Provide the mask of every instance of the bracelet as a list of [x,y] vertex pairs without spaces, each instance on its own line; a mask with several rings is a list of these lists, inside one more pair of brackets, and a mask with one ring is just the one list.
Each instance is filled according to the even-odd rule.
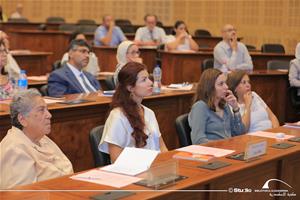
[[233,109],[234,114],[235,113],[238,113],[240,110],[239,106],[236,110]]

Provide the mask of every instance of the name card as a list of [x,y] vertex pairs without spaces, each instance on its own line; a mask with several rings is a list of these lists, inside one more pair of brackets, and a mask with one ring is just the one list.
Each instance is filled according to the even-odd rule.
[[265,140],[261,140],[259,141],[251,142],[247,144],[245,152],[245,160],[248,160],[259,157],[260,156],[266,154],[267,145],[267,141]]

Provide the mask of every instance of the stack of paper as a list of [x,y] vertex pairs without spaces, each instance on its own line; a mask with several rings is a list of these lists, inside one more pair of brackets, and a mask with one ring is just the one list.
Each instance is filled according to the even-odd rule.
[[134,176],[143,172],[149,169],[152,163],[156,157],[159,153],[158,151],[136,148],[126,147],[121,153],[115,162],[116,163],[101,168],[101,170],[117,173],[129,175]]
[[277,139],[284,139],[282,140],[289,139],[294,137],[296,136],[291,135],[287,135],[283,133],[276,133],[270,132],[260,131],[256,131],[258,132],[248,133],[248,135],[263,137]]
[[192,89],[193,88],[193,84],[189,84],[184,83],[180,84],[171,84],[166,87],[163,87],[163,89],[168,90],[186,90],[188,91]]
[[189,152],[194,154],[198,154],[209,155],[216,157],[221,157],[225,156],[234,152],[234,150],[230,150],[218,148],[209,147],[197,145],[191,145],[189,146],[177,149],[175,150],[180,151]]

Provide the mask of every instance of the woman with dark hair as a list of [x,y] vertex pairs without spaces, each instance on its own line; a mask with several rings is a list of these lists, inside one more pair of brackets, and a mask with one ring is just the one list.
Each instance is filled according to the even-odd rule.
[[[205,143],[211,140],[216,140],[228,138],[239,135],[243,134],[245,132],[245,128],[242,122],[241,116],[239,112],[239,108],[236,97],[232,93],[228,88],[226,84],[226,76],[222,72],[217,69],[206,69],[202,74],[198,84],[196,93],[194,97],[194,104],[192,108],[188,118],[189,124],[191,128],[191,135],[192,143],[195,144]],[[229,104],[233,109],[233,114],[229,106]]]
[[4,71],[4,67],[7,63],[8,57],[8,50],[4,44],[4,40],[0,40],[0,78],[0,100],[5,100],[11,98],[13,93],[13,87],[10,81],[8,76]]
[[113,163],[125,147],[132,147],[150,149],[160,151],[167,151],[167,149],[162,138],[154,112],[141,104],[143,98],[152,94],[152,86],[153,84],[149,77],[146,66],[140,63],[134,62],[129,62],[121,69],[118,75],[118,84],[112,100],[110,113],[105,125],[102,138],[99,145],[99,150],[102,152],[109,153]]
[[271,110],[265,103],[260,96],[251,90],[250,78],[245,71],[235,71],[229,74],[227,82],[230,89],[236,97],[238,101],[240,109],[240,114],[242,115],[242,119],[248,133],[249,132],[253,132],[278,127],[279,123],[277,118]]
[[188,34],[187,28],[184,22],[182,21],[176,21],[174,28],[175,36],[171,35],[167,37],[166,42],[166,46],[165,44],[166,50],[173,51],[171,50],[186,51],[190,51],[190,50],[194,51],[198,51],[199,47],[197,43],[192,39],[191,35]]
[[[96,55],[92,52],[90,52],[89,57],[89,61],[87,65],[84,69],[86,71],[90,73],[95,76],[97,76],[100,71],[100,68],[98,63],[98,59]],[[69,40],[70,44],[73,40],[82,40],[87,41],[86,37],[85,36],[82,32],[77,30],[78,31],[74,31],[70,36]],[[66,52],[61,60],[61,65],[62,65],[69,60],[69,56],[68,52]]]

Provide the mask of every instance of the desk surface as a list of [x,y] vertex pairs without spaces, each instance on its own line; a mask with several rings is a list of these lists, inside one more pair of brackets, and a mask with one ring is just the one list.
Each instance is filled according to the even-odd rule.
[[[162,190],[156,191],[140,186],[134,184],[121,188],[121,190],[133,190],[136,194],[123,199],[147,199],[151,198],[164,199],[207,199],[211,200],[216,199],[266,199],[270,198],[269,192],[254,192],[254,190],[261,190],[265,182],[272,178],[276,178],[286,182],[293,187],[291,188],[274,181],[269,183],[270,189],[284,189],[299,196],[300,186],[300,177],[298,171],[300,164],[300,143],[286,141],[297,146],[284,150],[271,148],[272,144],[279,143],[274,139],[265,138],[268,144],[267,153],[257,160],[251,162],[247,162],[232,160],[224,157],[216,159],[231,164],[231,165],[224,168],[210,171],[205,169],[197,168],[202,162],[182,160],[178,159],[178,174],[189,177],[177,183]],[[32,198],[61,199],[87,199],[91,196],[113,190],[118,190],[117,188],[69,179],[69,176],[62,177],[29,185],[15,188],[21,190],[51,190],[36,192],[32,191],[24,192],[4,192],[0,193],[0,197],[7,199]],[[237,152],[242,152],[249,141],[256,141],[262,138],[243,134],[243,136],[234,137],[230,139],[217,141],[206,144],[206,146],[235,150]],[[298,129],[280,127],[269,131],[274,132],[282,132],[300,137],[300,130]],[[153,165],[157,165],[172,158],[175,151],[159,154]],[[252,189],[252,193],[229,193],[230,188]],[[217,192],[206,192],[196,191],[192,192],[192,190],[224,190]],[[184,192],[179,190],[188,190]]]

